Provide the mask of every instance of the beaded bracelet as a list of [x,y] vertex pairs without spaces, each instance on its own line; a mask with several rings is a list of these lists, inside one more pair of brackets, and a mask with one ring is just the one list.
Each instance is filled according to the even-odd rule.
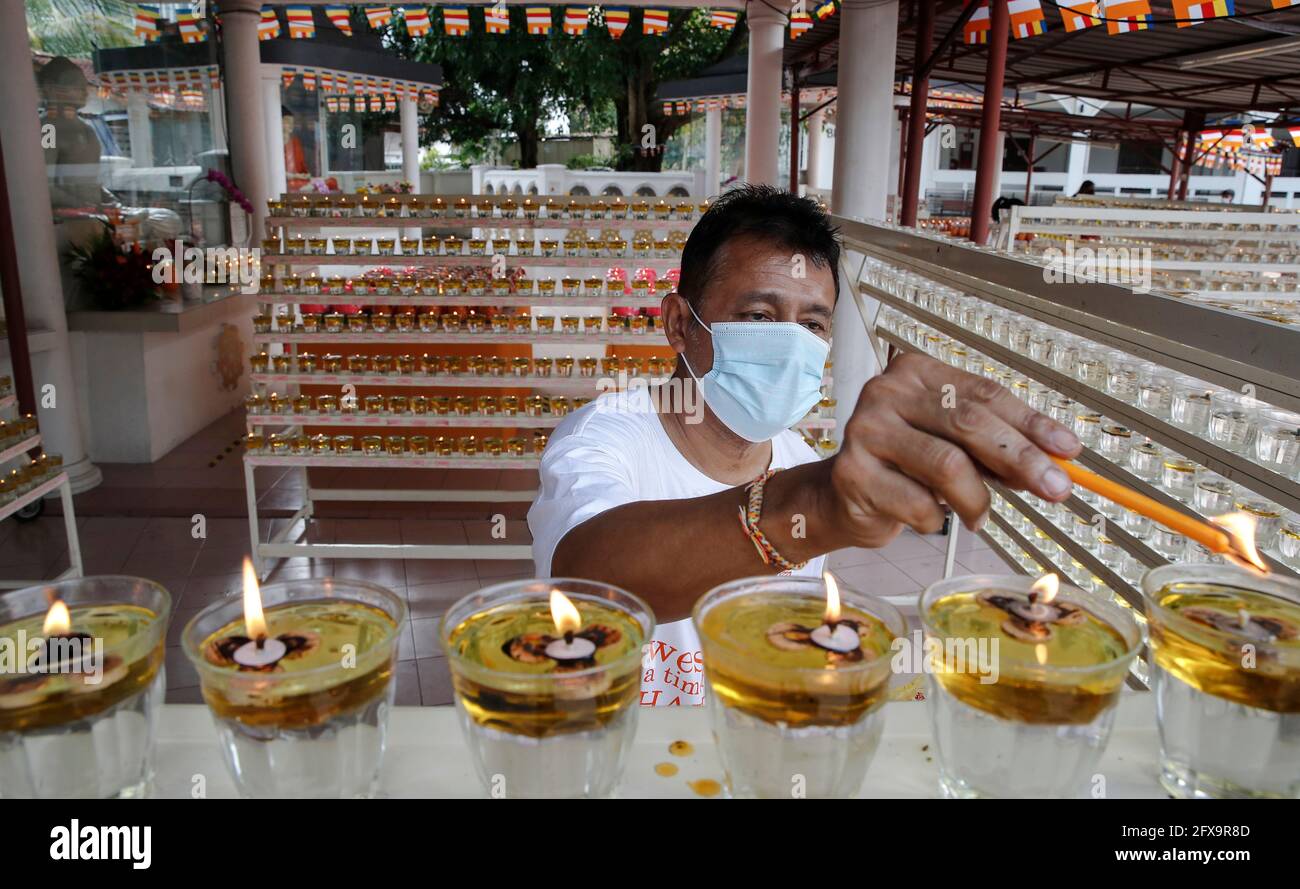
[[758,523],[761,517],[766,482],[779,470],[769,469],[747,487],[748,495],[748,507],[739,507],[739,518],[742,528],[755,547],[764,564],[774,564],[781,569],[787,571],[797,570],[805,566],[807,562],[793,563],[781,555],[758,527]]

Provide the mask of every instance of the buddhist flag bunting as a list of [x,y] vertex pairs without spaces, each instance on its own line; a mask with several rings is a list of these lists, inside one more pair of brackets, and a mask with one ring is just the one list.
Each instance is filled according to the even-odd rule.
[[672,116],[674,111],[674,106],[672,102],[662,102],[662,114],[665,116]]
[[564,16],[563,29],[565,34],[576,36],[585,33],[589,19],[589,7],[577,7],[571,6],[566,8]]
[[341,32],[346,36],[351,37],[353,32],[348,7],[341,5],[330,5],[325,7],[325,13],[330,22]]
[[385,96],[384,97],[384,110],[390,113],[397,110],[397,105],[395,97],[390,94]]
[[209,85],[212,90],[220,89],[220,72],[218,68],[214,66],[209,71]]
[[1300,127],[1291,127],[1287,129],[1293,144],[1293,145],[1300,146]]
[[314,37],[315,29],[311,7],[303,5],[285,7],[286,19],[288,23],[289,35],[291,39],[309,39]]
[[302,73],[303,86],[308,91],[315,91],[317,83],[317,73],[313,70],[307,70]]
[[427,8],[422,5],[403,5],[402,10],[405,24],[408,35],[412,37],[419,37],[425,35],[430,30],[430,20]]
[[187,11],[177,11],[177,17],[181,38],[184,43],[194,43],[206,41],[206,32],[199,27],[200,19],[199,15],[192,8]]
[[629,10],[625,7],[606,7],[604,11],[606,26],[611,37],[616,40],[620,39],[627,27],[629,20]]
[[160,12],[158,5],[151,5],[137,4],[135,8],[134,21],[134,35],[146,42],[151,42],[160,38],[159,20]]
[[530,6],[525,9],[528,34],[534,35],[544,35],[549,34],[552,24],[551,11],[549,7],[543,7]]
[[738,20],[738,13],[734,10],[725,10],[715,9],[711,11],[710,24],[714,27],[726,30],[733,30]]
[[509,32],[510,24],[508,7],[503,4],[486,7],[484,11],[485,29],[487,33],[505,34]]
[[321,88],[322,92],[329,93],[334,91],[335,83],[334,74],[331,72],[321,72],[320,79]]
[[365,10],[367,21],[370,27],[374,29],[378,29],[390,23],[392,16],[392,12],[391,7],[383,6],[367,6]]
[[678,101],[676,104],[676,110],[679,115],[684,115],[689,114],[689,108],[690,110],[689,102],[683,101]]
[[792,12],[790,16],[790,33],[792,39],[796,39],[814,26],[810,15],[805,12]]
[[1177,27],[1182,28],[1197,25],[1208,19],[1232,15],[1236,12],[1234,0],[1172,0],[1174,13],[1177,20]]
[[259,39],[263,41],[279,37],[281,30],[278,18],[273,8],[268,5],[264,5],[261,10],[261,18],[258,29]]
[[1043,34],[1046,30],[1045,15],[1042,10],[1039,0],[1008,0],[1008,10],[1010,21],[1011,36],[1016,39],[1022,39]]
[[[964,40],[965,45],[987,44],[990,30],[990,12],[987,0],[979,0],[979,5],[963,28]],[[969,3],[976,0],[968,0]]]
[[338,105],[340,113],[349,113],[352,109],[352,102],[351,97],[345,95],[338,98]]
[[297,75],[297,71],[296,68],[284,68],[282,71],[282,86],[287,89],[291,87]]
[[1096,0],[1061,0],[1059,10],[1066,32],[1073,32],[1100,25],[1101,21]]
[[1284,9],[1293,6],[1300,5],[1300,0],[1272,0],[1272,5],[1274,9]]
[[643,34],[658,35],[666,32],[668,25],[668,11],[664,9],[648,9],[643,10]]
[[1149,0],[1108,0],[1103,6],[1108,32],[1112,35],[1127,33],[1149,29],[1151,20],[1151,10]]
[[339,105],[339,99],[335,96],[329,96],[325,98],[325,103],[327,110],[331,113],[337,113]]
[[463,36],[467,34],[469,29],[469,13],[467,7],[448,7],[443,9],[444,31],[448,36]]

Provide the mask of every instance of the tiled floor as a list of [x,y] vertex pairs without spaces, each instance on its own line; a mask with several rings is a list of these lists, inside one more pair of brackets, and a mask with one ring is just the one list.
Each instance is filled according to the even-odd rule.
[[[198,677],[179,647],[179,633],[188,620],[210,601],[240,587],[241,561],[251,546],[238,447],[227,453],[213,448],[238,437],[223,419],[152,466],[105,466],[105,485],[76,498],[82,555],[87,575],[117,573],[144,576],[162,583],[172,594],[174,610],[166,658],[169,702],[199,702]],[[399,645],[398,704],[443,705],[451,702],[450,676],[436,638],[437,621],[451,602],[482,586],[532,574],[531,561],[483,560],[281,560],[270,580],[317,576],[336,576],[376,581],[406,598],[410,613]],[[844,582],[863,591],[905,602],[942,574],[945,537],[906,532],[885,548],[842,550],[831,555],[829,565]],[[334,542],[343,526],[348,542],[466,543],[486,540],[492,524],[485,518],[435,516],[421,509],[384,511],[384,504],[361,505],[353,516],[315,519],[309,532],[313,541]],[[69,565],[62,518],[49,513],[32,522],[0,521],[0,578],[53,578]],[[962,532],[958,542],[958,573],[1002,572],[1004,565],[977,536]],[[272,479],[258,504],[275,499],[281,513],[299,507],[302,487],[291,478]],[[525,523],[511,520],[506,528],[509,542],[531,542]],[[261,538],[284,529],[287,518],[262,517]],[[500,485],[499,475],[485,472],[480,484]],[[202,515],[204,536],[197,536],[197,517]]]

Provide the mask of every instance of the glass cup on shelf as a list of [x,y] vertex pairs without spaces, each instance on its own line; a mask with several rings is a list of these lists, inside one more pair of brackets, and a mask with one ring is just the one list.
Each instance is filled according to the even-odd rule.
[[1122,466],[1127,465],[1132,448],[1133,435],[1132,430],[1119,424],[1107,421],[1103,423],[1099,432],[1098,445],[1099,452],[1110,461]]
[[1113,350],[1106,354],[1106,392],[1117,399],[1131,404],[1136,402],[1141,371],[1141,361],[1121,351]]
[[1163,557],[1171,561],[1179,561],[1184,557],[1186,549],[1186,538],[1180,534],[1162,525],[1153,523],[1149,538],[1149,542],[1152,548]]
[[1093,389],[1102,390],[1106,388],[1108,371],[1107,362],[1107,352],[1100,346],[1090,343],[1082,343],[1078,349],[1074,372],[1075,379]]
[[1149,483],[1158,484],[1161,479],[1166,451],[1161,445],[1146,439],[1133,445],[1130,451],[1128,461],[1129,469],[1139,478]]
[[1173,380],[1171,391],[1170,417],[1173,424],[1189,432],[1199,435],[1206,434],[1210,418],[1212,397],[1217,388],[1193,377],[1180,375]]
[[1050,357],[1052,368],[1064,375],[1072,377],[1076,376],[1076,365],[1079,357],[1080,341],[1078,337],[1065,333],[1058,333],[1054,339]]
[[1193,461],[1169,452],[1163,460],[1160,484],[1167,494],[1184,503],[1191,504],[1194,498],[1196,478],[1200,467]]
[[1255,542],[1257,547],[1271,550],[1275,547],[1284,519],[1284,510],[1279,505],[1268,499],[1249,491],[1239,490],[1233,506],[1237,510],[1247,513],[1255,520]]
[[1289,478],[1294,478],[1300,468],[1300,415],[1287,411],[1267,407],[1259,412],[1257,432],[1254,445],[1255,462]]
[[1276,547],[1278,553],[1284,563],[1294,569],[1300,569],[1300,514],[1288,511],[1285,515],[1277,536]]
[[1086,410],[1076,411],[1072,424],[1073,430],[1083,445],[1087,448],[1095,450],[1099,448],[1103,418],[1100,413]]
[[1231,391],[1221,390],[1212,394],[1208,426],[1208,437],[1210,441],[1225,449],[1238,453],[1244,453],[1253,448],[1257,430],[1257,414],[1258,402],[1254,399]]
[[1232,511],[1237,486],[1220,474],[1205,469],[1198,475],[1195,485],[1192,505],[1201,514],[1208,517],[1214,517]]
[[1140,372],[1136,392],[1136,405],[1151,415],[1161,419],[1169,419],[1172,399],[1173,375],[1157,365],[1146,363]]

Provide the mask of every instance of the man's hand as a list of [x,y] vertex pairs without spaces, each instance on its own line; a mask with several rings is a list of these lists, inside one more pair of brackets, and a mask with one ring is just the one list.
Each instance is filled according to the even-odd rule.
[[852,546],[883,546],[906,525],[923,534],[940,530],[944,519],[943,503],[948,504],[971,530],[980,528],[986,517],[991,499],[983,477],[988,474],[1012,488],[1026,490],[1052,501],[1065,500],[1072,484],[1047,454],[1074,458],[1081,444],[1071,431],[1024,404],[998,383],[950,367],[926,356],[910,354],[896,357],[883,374],[867,382],[845,427],[841,451],[831,460],[827,523]]

